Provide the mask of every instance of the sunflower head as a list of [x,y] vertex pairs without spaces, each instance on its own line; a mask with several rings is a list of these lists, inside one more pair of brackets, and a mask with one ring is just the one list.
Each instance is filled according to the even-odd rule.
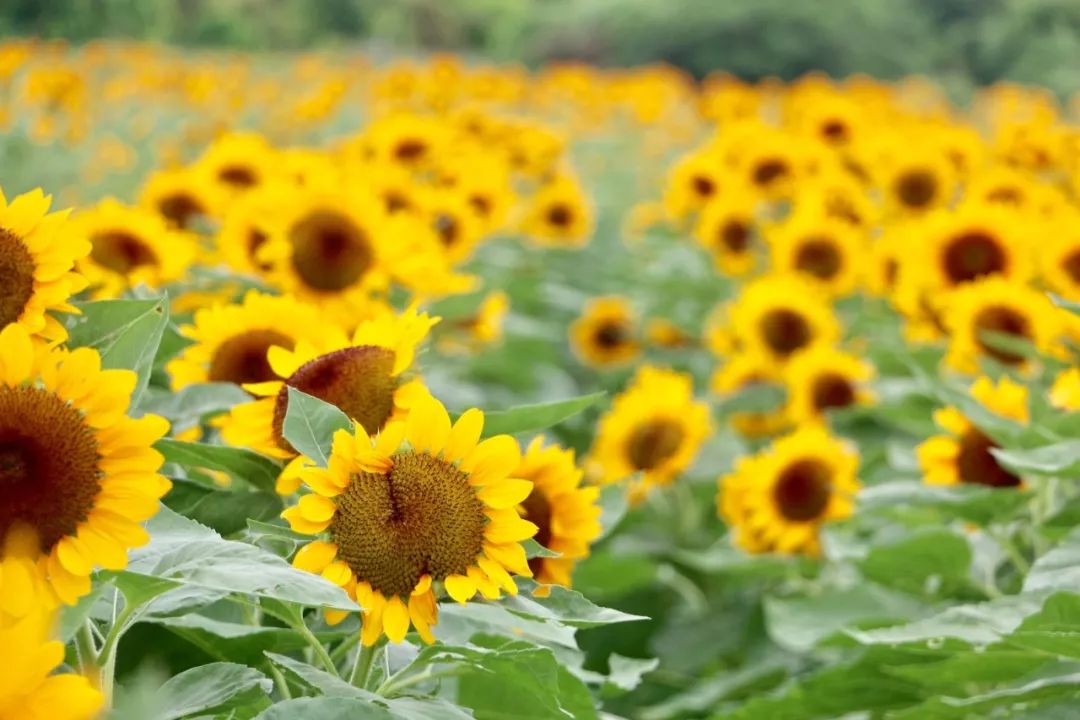
[[206,150],[196,163],[196,167],[217,183],[223,195],[240,194],[256,189],[263,184],[273,175],[276,162],[274,150],[263,136],[252,133],[228,133],[216,139]]
[[529,206],[522,221],[522,231],[536,243],[545,246],[580,248],[588,243],[595,226],[594,212],[589,203],[584,191],[578,182],[570,177],[560,176],[547,183],[537,191],[529,201]]
[[570,332],[572,347],[581,359],[590,365],[601,368],[608,368],[624,365],[637,357],[641,351],[637,327],[637,318],[626,299],[615,296],[592,299],[586,306],[582,315],[571,325]]
[[30,333],[58,343],[67,337],[66,329],[51,313],[77,311],[68,303],[70,296],[86,287],[86,280],[73,270],[74,265],[90,252],[90,245],[82,238],[61,230],[69,212],[48,213],[52,198],[43,194],[40,189],[16,197],[8,202],[0,190],[0,329],[17,323]]
[[59,599],[71,604],[90,590],[90,576],[95,568],[124,569],[127,549],[145,543],[148,536],[139,524],[156,513],[159,499],[170,489],[170,483],[157,473],[164,458],[150,446],[168,431],[168,422],[149,414],[135,421],[126,415],[136,376],[127,370],[102,370],[100,355],[86,347],[70,351],[35,346],[23,327],[13,324],[0,331],[0,485],[4,486],[7,498],[0,509],[0,538],[16,531],[35,538],[44,575]]
[[412,407],[404,421],[391,423],[373,438],[357,423],[354,432],[337,431],[327,468],[309,468],[300,474],[312,492],[282,514],[296,531],[321,537],[298,551],[294,565],[319,574],[344,588],[364,609],[361,640],[372,646],[384,633],[392,642],[402,642],[411,624],[426,642],[433,642],[430,627],[437,622],[436,593],[443,592],[462,604],[478,593],[489,600],[518,590],[510,574],[532,575],[521,542],[537,533],[537,526],[521,518],[515,508],[529,497],[534,484],[511,476],[521,461],[520,449],[513,438],[503,435],[480,441],[484,415],[477,409],[468,410],[452,425],[443,404],[427,395]]
[[819,532],[823,524],[849,517],[853,511],[853,499],[860,486],[857,479],[858,453],[847,443],[832,436],[821,426],[812,424],[778,440],[763,453],[740,460],[733,472],[720,480],[719,508],[722,516],[732,529],[735,542],[746,551],[753,553],[777,552],[781,553],[816,555],[820,553]]
[[520,515],[538,527],[535,539],[541,546],[560,554],[554,558],[534,558],[528,563],[538,582],[567,586],[571,585],[571,574],[576,563],[589,555],[589,546],[603,532],[600,523],[599,488],[595,486],[582,486],[583,472],[576,465],[573,451],[554,445],[544,447],[543,437],[536,437],[529,445],[513,475],[533,483],[533,489],[519,507]]
[[724,173],[724,164],[722,158],[708,148],[688,155],[675,165],[670,172],[664,198],[664,208],[669,218],[679,222],[721,196],[721,178]]
[[141,192],[141,204],[162,217],[170,226],[184,230],[194,229],[211,221],[225,204],[225,199],[215,178],[206,174],[202,168],[193,167],[170,170],[158,170],[148,177]]
[[[955,407],[946,407],[935,413],[935,421],[946,432],[929,438],[918,446],[917,455],[926,484],[938,485],[976,484],[1000,488],[1019,487],[1023,480],[1001,464],[991,451],[999,447],[995,440]],[[1024,425],[1028,420],[1028,394],[1025,386],[1003,377],[996,383],[982,375],[971,387],[971,396],[994,414]]]
[[815,283],[798,275],[767,275],[748,284],[727,311],[729,330],[736,345],[780,363],[786,362],[796,352],[820,343],[831,343],[840,336],[840,325],[822,289]]
[[759,259],[759,240],[757,233],[755,214],[756,199],[753,194],[732,192],[724,195],[706,204],[699,217],[695,230],[695,238],[700,245],[712,254],[718,270],[733,276],[744,276],[753,270]]
[[784,381],[787,392],[787,414],[794,424],[818,420],[831,409],[849,407],[870,402],[872,396],[867,386],[874,373],[872,365],[855,355],[825,346],[820,346],[797,353],[784,370]]
[[815,211],[795,213],[772,233],[771,242],[774,269],[780,272],[798,274],[819,285],[830,295],[837,296],[853,293],[862,280],[862,265],[867,249],[860,233],[849,224]]
[[[779,386],[783,381],[783,371],[769,357],[748,352],[738,352],[726,358],[724,364],[713,373],[710,382],[710,390],[721,398],[758,386],[766,385]],[[776,435],[788,427],[788,415],[782,406],[768,409],[733,412],[728,419],[732,427],[743,436],[750,438],[766,437]]]

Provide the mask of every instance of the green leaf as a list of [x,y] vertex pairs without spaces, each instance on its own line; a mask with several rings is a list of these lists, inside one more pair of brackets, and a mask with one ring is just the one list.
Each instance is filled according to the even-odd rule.
[[940,528],[922,531],[892,544],[872,548],[860,567],[868,578],[884,585],[917,594],[937,594],[966,584],[972,560],[972,550],[966,539],[955,533]]
[[899,720],[958,720],[970,718],[1001,717],[1011,717],[1014,709],[1031,709],[1045,702],[1066,699],[1075,700],[1080,699],[1080,673],[1072,672],[1050,677],[1040,678],[1019,686],[996,689],[970,697],[934,697],[925,702],[893,716]]
[[1006,489],[969,485],[946,487],[926,485],[920,482],[896,481],[865,488],[857,495],[861,513],[882,512],[898,515],[908,514],[915,508],[936,510],[947,518],[958,518],[982,525],[1008,518],[1016,514],[1026,506],[1031,496],[1031,492],[1015,489]]
[[68,346],[73,347],[91,347],[101,353],[102,368],[135,370],[138,378],[131,400],[131,408],[138,408],[141,397],[149,382],[154,360],[169,318],[168,296],[150,300],[107,300],[77,304],[83,314],[71,317]]
[[796,652],[805,652],[824,640],[842,631],[868,624],[880,625],[916,617],[924,611],[924,606],[909,597],[867,582],[848,589],[827,591],[815,596],[784,598],[768,597],[763,601],[768,635],[778,645]]
[[786,394],[782,387],[775,385],[763,383],[756,383],[744,387],[725,397],[717,404],[717,411],[725,415],[744,412],[759,413],[774,411],[784,403]]
[[1029,449],[1012,449],[994,448],[990,451],[1002,464],[1018,474],[1030,474],[1051,475],[1075,478],[1080,476],[1080,440],[1070,440],[1065,442]]
[[1035,592],[1049,590],[1075,590],[1080,587],[1080,527],[1068,535],[1059,545],[1036,560],[1025,580],[1023,587],[1025,592]]
[[223,535],[230,535],[246,528],[249,518],[268,520],[279,517],[283,506],[281,496],[275,493],[258,491],[252,492],[241,486],[240,490],[228,490],[209,487],[183,480],[174,480],[173,488],[164,500],[165,504],[175,511],[213,529]]
[[1009,645],[1033,650],[1058,656],[1080,660],[1080,595],[1069,593],[1056,593],[1048,598],[1042,609],[1037,613],[1026,618],[1017,629],[1004,640]]
[[393,714],[386,708],[361,699],[340,697],[320,697],[289,700],[276,704],[257,716],[254,720],[405,720]]
[[376,698],[374,694],[352,685],[338,677],[304,662],[286,656],[271,652],[267,652],[265,656],[284,670],[298,679],[321,695],[333,697],[350,697],[363,698],[370,701]]
[[537,598],[531,593],[539,587],[533,580],[519,579],[518,583],[520,591],[518,595],[506,598],[501,604],[508,612],[521,617],[546,622],[552,622],[573,628],[585,628],[618,623],[649,620],[643,616],[629,614],[609,608],[598,607],[578,592],[559,586],[547,586],[550,593],[547,597]]
[[165,456],[166,462],[175,463],[189,470],[208,469],[227,473],[233,478],[249,483],[257,489],[272,493],[282,468],[277,462],[246,449],[181,441],[172,439],[163,439],[155,443],[155,448]]
[[526,557],[530,559],[537,558],[556,558],[561,556],[561,554],[550,550],[542,546],[531,537],[521,543],[526,552]]
[[606,679],[606,683],[626,692],[633,690],[641,684],[643,676],[658,668],[660,662],[658,658],[643,659],[626,657],[613,653],[608,659],[609,669]]
[[339,408],[289,386],[288,391],[288,404],[282,432],[286,440],[301,454],[311,459],[324,468],[327,464],[331,451],[334,433],[338,430],[352,430],[352,422]]
[[251,396],[238,386],[230,383],[208,383],[188,386],[177,392],[171,392],[150,387],[142,403],[142,409],[162,416],[169,420],[174,432],[197,426],[205,416],[220,414],[231,409],[235,405],[249,401]]
[[246,666],[230,663],[213,663],[185,671],[169,679],[157,692],[158,699],[157,706],[168,709],[154,720],[174,720],[202,713],[214,713],[226,711],[232,706],[249,704],[272,691],[272,683],[259,672]]
[[131,576],[154,579],[176,585],[188,585],[270,599],[312,607],[325,607],[358,611],[358,606],[338,587],[318,576],[295,569],[280,557],[245,543],[225,540],[211,530],[164,508],[146,524],[152,540],[147,546],[132,551],[127,570],[116,574],[119,583]]
[[92,591],[83,597],[73,606],[62,606],[60,614],[59,639],[65,643],[72,639],[83,626],[87,619],[91,617],[94,607],[104,596],[108,592],[116,592],[109,582],[99,582],[94,584]]
[[264,660],[264,653],[270,650],[281,652],[301,650],[307,646],[307,640],[290,628],[253,626],[249,624],[211,619],[195,612],[173,617],[154,618],[153,622],[166,628],[216,660],[231,661],[248,665],[256,665]]
[[502,434],[536,433],[554,426],[594,405],[607,395],[603,391],[566,400],[514,407],[508,410],[485,412],[484,437]]

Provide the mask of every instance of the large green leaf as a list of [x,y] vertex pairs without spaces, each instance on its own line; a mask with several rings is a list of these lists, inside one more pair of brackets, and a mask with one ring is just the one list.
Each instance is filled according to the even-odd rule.
[[236,405],[250,400],[251,396],[238,386],[230,383],[207,383],[188,386],[177,392],[170,392],[163,389],[149,388],[142,401],[142,410],[164,416],[171,422],[174,432],[197,426],[204,417],[223,413]]
[[896,542],[871,548],[861,567],[865,575],[878,583],[916,594],[939,594],[967,584],[972,555],[970,546],[965,538],[955,533],[941,529],[928,529]]
[[315,697],[289,700],[276,704],[257,716],[255,720],[406,720],[392,713],[389,709],[358,698],[336,697]]
[[82,314],[71,318],[69,325],[69,347],[92,347],[101,353],[102,368],[134,370],[139,375],[131,401],[131,408],[138,408],[141,397],[149,382],[154,360],[169,318],[168,297],[145,300],[107,300],[77,304]]
[[334,432],[341,429],[351,430],[352,426],[350,419],[338,407],[288,386],[288,403],[282,431],[285,438],[298,452],[325,467],[331,452]]
[[255,669],[232,663],[213,663],[185,671],[171,678],[158,689],[156,706],[168,709],[154,720],[177,720],[198,715],[215,714],[229,711],[230,707],[250,704],[269,693],[272,687],[272,682]]
[[648,620],[648,618],[619,611],[614,609],[599,607],[577,592],[560,586],[551,586],[546,589],[549,594],[545,597],[536,597],[532,594],[539,586],[531,580],[522,579],[518,581],[520,591],[518,595],[509,597],[502,601],[502,605],[511,613],[529,619],[545,622],[552,622],[570,627],[583,628],[619,623]]
[[1056,547],[1037,559],[1024,581],[1024,590],[1030,592],[1060,589],[1065,590],[1075,590],[1080,588],[1080,527],[1071,533]]
[[277,462],[249,450],[218,445],[187,442],[167,438],[157,441],[155,448],[164,455],[166,462],[175,463],[189,470],[208,469],[227,473],[233,478],[249,483],[257,489],[265,491],[273,491],[282,467]]
[[358,611],[358,606],[338,587],[318,576],[295,569],[278,556],[245,543],[225,540],[212,530],[163,508],[147,525],[152,541],[146,546],[132,551],[128,569],[117,574],[118,578],[128,576],[137,576],[175,585],[188,585],[299,604]]
[[915,509],[936,511],[946,518],[959,518],[982,525],[1014,516],[1026,505],[1030,498],[1030,492],[1016,489],[1005,489],[968,485],[949,487],[932,486],[910,481],[896,481],[865,488],[858,494],[860,512],[881,512],[903,516]]
[[536,433],[556,425],[578,414],[603,399],[607,393],[599,392],[566,400],[515,407],[508,410],[485,412],[484,437],[502,434]]
[[1030,449],[1005,449],[997,448],[990,450],[1001,463],[1018,474],[1032,474],[1053,475],[1067,477],[1080,477],[1080,440],[1071,440]]

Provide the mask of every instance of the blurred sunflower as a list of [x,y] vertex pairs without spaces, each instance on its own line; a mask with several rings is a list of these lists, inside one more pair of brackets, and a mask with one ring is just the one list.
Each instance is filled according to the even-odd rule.
[[261,186],[274,176],[277,168],[277,158],[274,149],[266,139],[257,133],[228,133],[218,137],[195,163],[196,172],[212,178],[219,185],[223,195],[246,193]]
[[474,351],[498,342],[503,337],[503,326],[510,307],[509,298],[505,292],[498,290],[489,293],[481,302],[475,313],[467,317],[457,320],[452,324],[452,328],[461,332],[440,338],[439,345],[440,350],[451,351]]
[[1068,412],[1075,412],[1080,410],[1080,368],[1069,368],[1058,373],[1054,380],[1049,393],[1049,400],[1051,405],[1056,408]]
[[86,278],[95,298],[115,298],[128,289],[142,284],[155,289],[165,284],[182,279],[199,255],[199,246],[194,236],[184,231],[169,227],[164,219],[152,211],[139,207],[126,206],[109,197],[95,206],[74,215],[70,225],[72,236],[89,243],[91,249],[89,255],[78,262],[78,269]]
[[955,173],[947,157],[931,145],[923,151],[913,151],[912,144],[897,137],[894,145],[885,152],[884,157],[874,158],[870,171],[883,195],[886,207],[892,212],[898,214],[919,214],[944,206],[952,199],[956,184]]
[[[782,375],[772,360],[766,356],[745,352],[739,352],[727,357],[723,365],[714,372],[710,381],[710,391],[723,398],[748,389],[763,385],[782,386]],[[777,434],[788,427],[788,417],[781,404],[774,408],[758,410],[739,410],[728,415],[728,421],[737,432],[747,438],[767,437]]]
[[521,231],[539,245],[550,247],[579,248],[587,244],[591,238],[595,225],[594,212],[583,189],[575,180],[563,176],[544,184],[529,200],[521,225]]
[[210,222],[226,203],[216,179],[196,167],[154,171],[146,180],[140,194],[140,204],[152,210],[173,226],[182,229],[194,229]]
[[446,125],[437,118],[403,113],[396,113],[379,119],[368,127],[358,141],[369,159],[381,164],[397,165],[404,168],[413,169],[429,166],[445,149],[451,138]]
[[126,567],[128,548],[143,545],[149,538],[140,523],[157,513],[160,498],[172,487],[158,472],[164,458],[150,446],[169,431],[167,421],[151,414],[136,420],[126,416],[136,374],[127,370],[102,370],[99,353],[84,347],[69,352],[36,347],[22,326],[12,324],[0,331],[0,483],[5,487],[5,501],[0,508],[0,537],[7,537],[14,527],[26,526],[35,537],[42,568],[50,586],[64,603],[73,604],[91,589],[90,575],[98,566],[115,571]]
[[753,189],[759,198],[767,200],[776,200],[790,197],[801,179],[808,175],[813,164],[807,141],[795,135],[760,123],[753,123],[740,128],[733,128],[728,135],[727,145],[732,151],[735,165],[734,172],[741,183]]
[[[292,349],[273,343],[265,356],[272,375],[270,379],[244,386],[259,399],[234,407],[222,423],[222,437],[229,444],[246,447],[276,458],[295,459],[298,453],[283,437],[283,426],[288,405],[288,386],[336,406],[369,433],[376,434],[389,421],[409,408],[417,398],[426,394],[426,390],[418,380],[403,383],[402,376],[413,364],[417,348],[438,320],[411,308],[400,314],[389,312],[361,323],[350,340],[340,329],[323,325],[310,328],[319,335],[297,339]],[[298,485],[297,466],[293,465],[279,478],[278,489],[282,494],[294,493]]]
[[861,282],[863,261],[867,253],[864,240],[859,231],[844,222],[813,212],[796,212],[768,235],[772,252],[772,269],[777,272],[799,274],[820,285],[830,296],[844,296],[854,291]]
[[755,216],[756,199],[749,193],[733,191],[726,193],[706,204],[700,213],[694,232],[698,244],[711,253],[719,271],[730,276],[741,277],[753,271],[760,260],[760,241],[757,235]]
[[820,554],[819,532],[823,524],[851,517],[854,507],[854,497],[860,487],[857,477],[859,459],[857,451],[848,443],[832,436],[821,425],[806,426],[774,442],[770,448],[758,455],[741,458],[732,473],[720,479],[718,502],[719,513],[731,528],[736,545],[751,553]]
[[708,405],[694,400],[692,378],[688,375],[657,367],[645,366],[640,368],[627,389],[615,397],[611,408],[599,421],[591,455],[602,483],[610,483],[631,478],[631,499],[640,501],[652,486],[669,484],[692,463],[701,445],[712,431]]
[[672,321],[662,318],[652,318],[647,322],[645,335],[649,346],[667,349],[682,349],[696,346],[700,343],[695,336]]
[[30,333],[57,342],[67,339],[67,331],[52,312],[78,312],[69,302],[70,297],[86,287],[86,279],[72,271],[75,264],[91,251],[87,242],[63,229],[69,211],[48,213],[52,200],[39,189],[16,197],[8,203],[0,189],[0,329],[16,323]]
[[830,344],[838,340],[841,332],[840,324],[827,299],[819,287],[805,278],[791,274],[766,276],[748,283],[726,311],[727,322],[712,323],[713,332],[728,333],[734,346],[768,358],[781,364],[799,350],[818,344]]
[[721,196],[721,179],[725,174],[726,169],[722,160],[716,153],[706,150],[689,154],[680,160],[670,171],[665,190],[663,205],[668,217],[677,222],[700,210],[715,199]]
[[600,523],[599,488],[595,486],[582,486],[583,472],[575,465],[574,451],[554,445],[544,447],[543,438],[538,436],[528,446],[519,465],[510,475],[533,483],[533,489],[519,507],[521,516],[539,527],[534,539],[542,546],[559,554],[559,557],[539,557],[529,560],[529,566],[539,583],[570,586],[573,569],[577,562],[588,557],[590,544],[600,536],[602,529]]
[[1000,278],[988,278],[959,289],[950,297],[944,316],[949,332],[949,346],[946,358],[947,365],[964,372],[977,372],[979,356],[988,356],[1003,364],[1019,367],[1027,365],[1025,357],[1010,349],[999,347],[985,334],[994,333],[1025,341],[1042,353],[1055,351],[1061,330],[1061,310],[1055,307],[1046,294],[1023,284]]
[[472,208],[467,198],[456,190],[442,188],[428,190],[417,196],[420,211],[438,238],[441,247],[450,263],[454,265],[459,264],[470,258],[478,245],[484,237],[484,225]]
[[830,409],[869,403],[873,397],[867,386],[874,375],[874,367],[859,356],[826,346],[818,346],[796,353],[784,369],[784,382],[787,392],[787,416],[794,426],[820,419]]
[[[937,411],[934,416],[936,422],[946,433],[928,438],[917,447],[917,455],[925,483],[933,485],[977,484],[1000,488],[1015,487],[1022,485],[1022,479],[1000,464],[990,451],[1000,446],[956,407],[947,407]],[[990,412],[1023,425],[1028,422],[1028,392],[1025,386],[1003,377],[996,384],[988,377],[981,375],[971,387],[971,396]]]
[[[512,436],[500,435],[479,442],[484,420],[481,410],[467,410],[453,426],[443,405],[428,395],[411,408],[403,422],[391,422],[373,439],[358,422],[353,435],[341,429],[335,433],[328,467],[306,469],[301,476],[312,492],[282,514],[296,532],[328,536],[302,547],[292,563],[297,567],[318,574],[340,586],[364,608],[361,642],[372,647],[384,633],[391,642],[402,642],[411,625],[426,643],[435,642],[430,628],[438,622],[436,591],[440,589],[463,605],[479,592],[485,599],[498,599],[503,591],[513,595],[518,591],[510,572],[532,576],[521,541],[536,535],[537,525],[520,518],[515,508],[532,492],[533,483],[511,476],[521,461],[521,450]],[[328,622],[339,622],[346,613],[327,612]]]
[[193,342],[166,365],[172,389],[177,391],[195,383],[226,382],[240,385],[272,381],[278,378],[267,360],[267,352],[272,346],[292,351],[299,339],[314,339],[322,335],[326,322],[316,308],[286,296],[271,296],[253,290],[248,292],[240,303],[222,304],[201,308],[195,312],[192,324],[182,326],[179,332]]
[[1071,212],[1063,215],[1047,227],[1047,239],[1041,243],[1039,256],[1042,280],[1052,291],[1070,300],[1080,300],[1080,222],[1080,213]]
[[641,352],[641,345],[638,338],[637,317],[626,298],[616,296],[593,298],[586,304],[581,316],[573,322],[570,328],[571,345],[577,356],[592,367],[609,368],[627,364],[639,356]]
[[989,276],[1000,276],[1021,281],[1029,279],[1032,273],[1031,249],[1023,220],[1014,213],[992,205],[966,204],[955,211],[934,213],[920,226],[911,229],[920,239],[921,251],[907,255],[911,268],[905,268],[905,278],[930,289],[951,288]]
[[273,267],[272,263],[261,257],[273,227],[280,222],[276,218],[291,199],[285,186],[271,184],[261,186],[231,200],[224,209],[221,224],[216,237],[216,250],[219,257],[235,272],[248,275],[261,276],[269,272]]

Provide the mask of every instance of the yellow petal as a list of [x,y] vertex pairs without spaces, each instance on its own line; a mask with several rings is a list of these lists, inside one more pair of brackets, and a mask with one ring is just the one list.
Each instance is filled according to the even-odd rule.
[[449,416],[444,406],[432,396],[426,396],[418,401],[416,405],[410,410],[405,422],[405,431],[406,437],[414,450],[437,456],[445,446],[451,429]]
[[463,575],[455,574],[447,577],[444,581],[444,586],[451,598],[460,603],[464,604],[474,596],[478,589],[476,583],[468,577]]
[[460,416],[451,430],[444,453],[444,458],[450,462],[455,462],[463,458],[476,447],[482,433],[484,422],[484,415],[482,411],[472,407]]
[[293,560],[292,565],[297,568],[312,573],[321,573],[332,560],[336,557],[338,549],[335,544],[322,541],[314,541],[300,548]]
[[498,509],[512,508],[523,502],[532,493],[533,483],[529,481],[520,479],[507,479],[500,482],[484,486],[477,494],[480,500],[490,507]]
[[309,494],[301,497],[298,503],[298,507],[301,515],[304,519],[314,523],[328,522],[332,520],[336,511],[337,507],[333,500],[317,494]]
[[403,641],[409,629],[410,619],[408,609],[403,601],[399,597],[395,596],[388,600],[383,615],[383,624],[386,635],[391,642],[399,643]]

